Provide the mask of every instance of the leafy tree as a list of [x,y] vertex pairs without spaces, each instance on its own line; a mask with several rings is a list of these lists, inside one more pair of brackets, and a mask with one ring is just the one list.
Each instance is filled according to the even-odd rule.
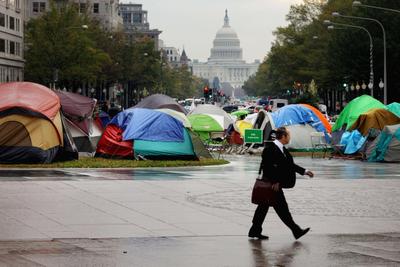
[[[25,31],[25,38],[28,48],[25,54],[26,61],[25,70],[26,79],[44,84],[49,84],[56,81],[58,86],[76,87],[80,86],[83,82],[94,82],[99,73],[104,65],[110,61],[108,54],[98,48],[95,40],[90,37],[90,31],[97,30],[95,25],[86,15],[80,15],[75,7],[71,5],[67,5],[57,8],[53,4],[50,11],[39,18],[30,20]],[[87,29],[83,29],[82,25],[90,25]]]

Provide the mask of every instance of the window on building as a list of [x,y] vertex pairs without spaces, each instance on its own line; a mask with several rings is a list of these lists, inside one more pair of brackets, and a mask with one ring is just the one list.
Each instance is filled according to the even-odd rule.
[[5,39],[0,39],[0,52],[5,53],[6,51],[6,43]]
[[132,17],[133,17],[132,19],[133,23],[142,23],[142,16],[139,12],[139,14],[137,13],[135,14],[133,14]]
[[33,2],[33,10],[32,8],[33,13],[38,13],[39,11],[39,2]]
[[131,17],[129,13],[123,13],[123,22],[126,23],[130,24],[131,22]]
[[15,0],[8,0],[9,5],[11,6],[15,6]]
[[16,0],[15,3],[15,7],[18,9],[20,9],[20,0]]
[[79,12],[81,13],[85,13],[86,11],[86,3],[79,3]]
[[15,30],[15,18],[11,16],[9,18],[9,29],[14,30]]
[[16,49],[15,42],[11,41],[9,43],[9,53],[13,55],[15,55],[16,51]]
[[20,19],[17,19],[16,17],[16,31],[18,31],[19,33],[20,29]]
[[93,6],[93,13],[99,13],[99,3],[94,3]]
[[39,7],[39,12],[41,12],[41,13],[46,11],[46,3],[44,2],[40,2]]
[[0,25],[1,27],[5,27],[6,26],[5,23],[5,14],[1,13],[0,14]]
[[18,42],[16,42],[16,46],[15,51],[17,53],[14,53],[18,56],[22,56],[21,55],[20,43]]

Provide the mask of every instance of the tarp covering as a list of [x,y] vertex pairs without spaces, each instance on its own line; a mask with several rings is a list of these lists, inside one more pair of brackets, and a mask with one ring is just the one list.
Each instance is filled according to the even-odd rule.
[[182,113],[174,110],[172,109],[168,109],[164,108],[162,109],[156,109],[156,111],[164,112],[165,113],[169,115],[182,122],[185,127],[187,128],[191,128],[191,126],[190,122],[185,114]]
[[137,108],[158,109],[165,109],[165,108],[174,110],[180,112],[187,115],[187,111],[179,104],[173,99],[170,97],[166,95],[160,94],[155,94],[149,96],[145,98],[132,108]]
[[400,124],[395,125],[386,126],[381,133],[377,138],[378,140],[375,146],[372,150],[372,153],[368,157],[368,161],[381,161],[396,162],[400,162]]
[[319,118],[309,109],[302,105],[295,104],[297,105],[290,104],[292,105],[287,105],[272,113],[271,116],[273,120],[275,127],[277,127],[301,124],[308,124],[314,128],[319,132],[323,132],[327,135],[327,130]]
[[58,96],[52,91],[48,88],[39,84],[28,82],[12,82],[10,83],[6,83],[0,84],[0,113],[8,109],[15,108],[20,108],[42,114],[51,120],[55,118],[60,109],[60,101]]
[[183,126],[182,122],[165,113],[159,111],[148,109],[137,108],[133,109],[128,109],[119,113],[111,120],[110,124],[115,124],[123,130],[123,140],[135,140],[156,141],[160,141],[183,142],[184,140]]
[[312,111],[319,119],[322,123],[326,129],[328,133],[331,133],[332,129],[332,128],[329,122],[323,114],[316,108],[310,105],[306,104],[302,104],[300,105],[304,106]]
[[97,145],[96,156],[108,157],[125,158],[134,158],[133,149],[133,140],[123,141],[122,136],[123,130],[116,125],[110,123],[106,128],[100,140]]
[[361,114],[358,118],[348,130],[351,131],[357,129],[363,136],[367,135],[370,129],[376,129],[381,130],[387,125],[400,124],[400,118],[391,112],[385,109],[370,109],[368,112]]
[[366,137],[362,135],[359,131],[355,130],[350,132],[348,131],[344,132],[341,138],[340,144],[345,146],[344,154],[352,154],[356,152],[362,147],[366,140]]
[[343,126],[346,126],[345,129],[348,130],[358,118],[362,114],[373,108],[381,108],[386,109],[386,106],[379,101],[372,97],[367,95],[363,95],[354,99],[348,103],[340,114],[335,124],[332,128],[332,131],[340,130]]
[[392,103],[388,105],[387,104],[387,109],[398,117],[400,117],[400,103],[394,102]]
[[59,96],[63,112],[66,117],[75,124],[83,131],[89,136],[91,128],[90,124],[93,123],[88,119],[91,119],[93,114],[94,109],[97,101],[94,99],[74,93],[62,91],[54,91]]

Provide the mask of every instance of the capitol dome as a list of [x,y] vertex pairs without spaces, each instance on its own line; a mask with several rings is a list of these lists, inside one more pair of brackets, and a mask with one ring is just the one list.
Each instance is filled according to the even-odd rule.
[[226,27],[225,24],[216,34],[215,40],[216,39],[235,39],[239,40],[237,34],[235,30],[229,26],[229,23]]
[[211,48],[211,54],[208,62],[229,61],[242,61],[242,49],[240,46],[240,41],[235,30],[229,26],[229,19],[227,9],[225,12],[224,23],[223,27],[217,31],[215,38],[213,42],[213,48]]

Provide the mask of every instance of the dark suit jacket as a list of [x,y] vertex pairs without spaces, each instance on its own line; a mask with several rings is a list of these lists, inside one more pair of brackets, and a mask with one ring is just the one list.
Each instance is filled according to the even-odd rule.
[[260,167],[263,174],[262,179],[267,180],[273,182],[279,182],[282,188],[290,188],[294,187],[296,180],[296,172],[302,175],[306,174],[305,173],[305,169],[295,164],[292,157],[287,149],[285,147],[284,150],[285,154],[281,152],[278,146],[272,142],[268,142],[265,146],[262,155],[262,161]]

